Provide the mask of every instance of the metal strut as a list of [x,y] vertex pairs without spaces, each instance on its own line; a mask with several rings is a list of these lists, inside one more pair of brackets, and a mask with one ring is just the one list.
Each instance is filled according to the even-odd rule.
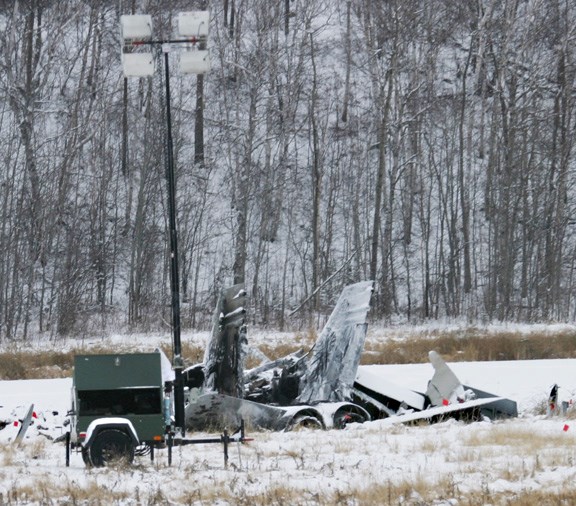
[[169,45],[163,44],[162,48],[164,59],[166,126],[166,149],[165,156],[168,203],[170,250],[171,307],[173,338],[173,368],[175,373],[174,390],[174,410],[176,431],[180,431],[183,437],[185,433],[184,388],[182,379],[183,361],[181,353],[180,292],[176,211],[176,190],[172,132],[170,81],[169,64]]

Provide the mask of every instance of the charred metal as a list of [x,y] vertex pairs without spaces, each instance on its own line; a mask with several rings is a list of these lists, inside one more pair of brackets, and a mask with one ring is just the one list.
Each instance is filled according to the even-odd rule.
[[243,365],[248,349],[245,313],[246,292],[240,284],[222,291],[216,310],[211,337],[203,363],[187,368],[183,374],[187,391],[185,414],[187,428],[195,430],[237,425],[242,419],[252,426],[275,430],[289,430],[299,426],[326,428],[343,428],[349,423],[360,423],[375,419],[406,423],[418,420],[436,421],[448,417],[471,420],[483,417],[497,418],[517,416],[516,402],[462,384],[440,355],[432,350],[428,355],[435,372],[425,393],[417,392],[389,382],[359,368],[367,331],[366,319],[373,287],[372,281],[365,281],[345,287],[318,339],[309,352],[301,350],[277,360],[265,362],[253,369],[245,371]]

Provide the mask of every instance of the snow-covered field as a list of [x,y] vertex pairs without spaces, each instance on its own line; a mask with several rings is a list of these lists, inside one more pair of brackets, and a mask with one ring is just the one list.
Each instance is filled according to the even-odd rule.
[[[462,382],[518,401],[520,415],[517,419],[495,422],[485,421],[468,424],[450,421],[430,426],[391,425],[384,420],[348,426],[344,431],[303,430],[291,433],[250,432],[254,439],[250,444],[231,448],[228,469],[224,467],[222,448],[218,444],[182,447],[175,450],[172,467],[168,467],[166,451],[158,451],[154,463],[147,457],[137,458],[133,466],[125,468],[86,469],[79,454],[73,454],[70,467],[65,467],[65,445],[52,442],[40,433],[58,433],[69,402],[71,379],[16,381],[0,381],[0,419],[23,415],[30,403],[34,403],[37,417],[21,447],[12,444],[18,428],[10,424],[0,431],[0,504],[401,504],[510,504],[527,504],[528,497],[567,497],[566,504],[576,497],[576,422],[567,415],[548,417],[542,412],[551,386],[558,382],[562,397],[568,401],[576,390],[576,360],[529,361],[450,364]],[[364,366],[391,381],[422,391],[433,372],[431,364],[414,365]]]

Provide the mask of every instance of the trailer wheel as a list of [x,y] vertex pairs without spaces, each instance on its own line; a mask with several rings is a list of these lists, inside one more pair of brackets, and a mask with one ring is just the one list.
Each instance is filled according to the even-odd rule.
[[116,463],[120,463],[131,464],[134,458],[135,448],[132,439],[126,432],[116,429],[106,429],[97,434],[88,449],[89,460],[92,466],[97,467],[101,467]]
[[90,466],[91,465],[89,453],[89,449],[84,447],[81,448],[81,453],[83,461],[86,466]]

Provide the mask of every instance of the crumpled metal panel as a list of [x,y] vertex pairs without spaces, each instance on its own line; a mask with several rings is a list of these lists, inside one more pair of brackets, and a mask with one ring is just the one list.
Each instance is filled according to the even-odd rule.
[[246,294],[243,284],[238,284],[222,291],[217,304],[213,322],[212,337],[206,350],[204,359],[205,389],[230,396],[241,398],[244,390],[243,371],[247,342],[245,322],[245,311]]
[[335,401],[350,400],[352,387],[355,379],[366,336],[367,327],[366,318],[369,309],[373,286],[373,281],[365,281],[345,287],[330,317],[316,343],[301,366],[303,372],[297,403],[306,403],[324,401]]

